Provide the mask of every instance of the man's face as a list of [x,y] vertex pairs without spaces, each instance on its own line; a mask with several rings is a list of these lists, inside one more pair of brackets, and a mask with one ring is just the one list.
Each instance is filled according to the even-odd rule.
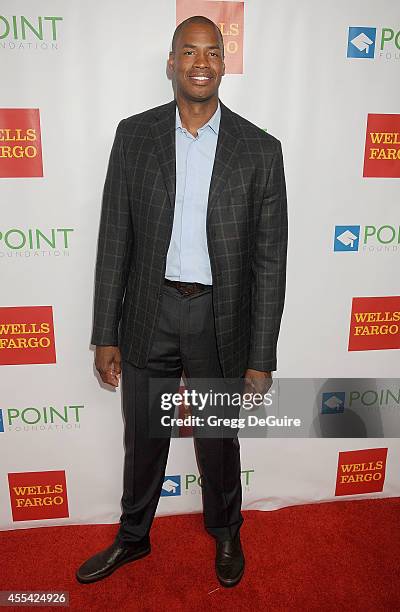
[[216,29],[211,24],[191,23],[183,28],[176,39],[175,53],[169,53],[168,65],[176,86],[176,94],[193,101],[205,101],[218,94],[218,90],[222,77],[225,72],[225,65],[223,60]]

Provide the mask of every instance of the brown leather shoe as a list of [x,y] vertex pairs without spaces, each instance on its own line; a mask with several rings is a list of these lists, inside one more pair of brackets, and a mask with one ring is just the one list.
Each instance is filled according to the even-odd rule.
[[216,572],[219,582],[225,587],[232,587],[239,583],[243,575],[244,571],[245,561],[239,534],[233,539],[222,541],[217,541],[216,546],[216,557],[215,562]]
[[139,542],[129,545],[123,545],[116,539],[112,545],[96,554],[83,563],[76,572],[76,578],[81,583],[91,583],[102,579],[110,575],[117,569],[123,565],[143,557],[149,554],[151,550],[149,537]]

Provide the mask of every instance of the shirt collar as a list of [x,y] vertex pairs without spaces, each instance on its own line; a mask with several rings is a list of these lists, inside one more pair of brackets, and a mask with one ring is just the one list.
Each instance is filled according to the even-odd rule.
[[[216,111],[206,124],[205,124],[198,129],[198,132],[204,131],[208,125],[217,135],[218,135],[221,113],[220,103],[218,99],[218,105]],[[185,130],[182,125],[178,107],[176,104],[176,129],[180,128],[181,130]]]

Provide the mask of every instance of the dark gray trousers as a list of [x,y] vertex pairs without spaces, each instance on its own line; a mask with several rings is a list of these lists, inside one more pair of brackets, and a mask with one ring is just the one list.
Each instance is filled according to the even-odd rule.
[[[164,284],[160,317],[146,368],[139,368],[126,361],[122,361],[122,403],[125,425],[124,438],[125,448],[123,493],[121,501],[122,511],[117,538],[124,544],[136,542],[148,536],[158,503],[164,478],[170,443],[170,437],[154,438],[149,436],[149,378],[162,379],[163,391],[177,393],[183,369],[188,378],[223,378],[217,350],[211,287],[198,294],[185,297],[175,288]],[[193,437],[201,479],[204,523],[207,532],[218,540],[233,538],[241,527],[243,520],[241,509],[242,496],[239,440],[234,436],[219,438]]]

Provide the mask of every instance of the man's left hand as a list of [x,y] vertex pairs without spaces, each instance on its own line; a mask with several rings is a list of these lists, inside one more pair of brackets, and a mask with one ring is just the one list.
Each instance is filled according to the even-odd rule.
[[272,373],[269,371],[260,371],[248,368],[246,371],[244,376],[245,380],[244,393],[250,393],[248,394],[258,393],[263,394],[267,393],[270,388],[272,384]]

